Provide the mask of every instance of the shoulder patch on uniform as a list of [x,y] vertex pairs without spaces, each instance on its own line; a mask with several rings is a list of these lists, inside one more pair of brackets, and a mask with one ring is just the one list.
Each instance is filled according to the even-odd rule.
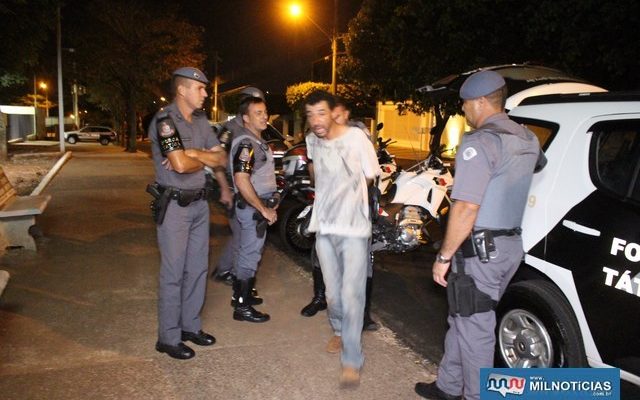
[[240,154],[238,157],[241,161],[245,162],[249,162],[251,158],[251,156],[249,148],[246,148],[246,147],[242,149]]
[[473,158],[478,154],[474,147],[467,147],[463,152],[463,160],[466,161],[467,161]]
[[166,119],[161,121],[160,121],[158,130],[161,137],[170,137],[174,134],[175,130],[170,122],[170,119]]

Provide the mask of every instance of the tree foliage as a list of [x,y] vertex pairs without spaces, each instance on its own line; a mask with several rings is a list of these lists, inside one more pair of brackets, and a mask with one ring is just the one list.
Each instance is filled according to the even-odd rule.
[[202,67],[205,57],[200,51],[202,29],[176,17],[171,8],[161,7],[155,2],[139,1],[135,2],[117,1],[97,1],[86,3],[82,8],[83,20],[73,30],[74,44],[78,77],[86,87],[89,99],[111,113],[119,125],[123,125],[126,119],[129,133],[128,150],[135,150],[136,126],[136,113],[147,113],[147,107],[162,94],[161,84],[169,79],[172,71],[181,66]]
[[415,106],[425,100],[414,90],[445,76],[485,66],[533,61],[556,67],[610,89],[635,89],[640,87],[640,78],[636,72],[640,63],[640,47],[634,33],[639,21],[640,5],[634,0],[621,0],[610,2],[593,0],[364,0],[358,15],[350,22],[346,40],[347,56],[340,71],[346,80],[357,84],[381,98],[399,101],[410,99]]
[[2,40],[0,47],[0,87],[6,87],[25,82],[30,79],[33,73],[33,69],[38,63],[44,47],[51,33],[55,31],[56,0],[7,0],[0,3],[0,36]]
[[[337,91],[337,96],[341,97],[351,110],[354,117],[358,117],[371,115],[375,106],[375,100],[366,94],[358,85],[348,84],[338,84],[336,89]],[[318,82],[305,82],[287,87],[286,94],[287,105],[294,111],[302,111],[305,98],[313,91],[320,90],[330,91],[330,84]]]

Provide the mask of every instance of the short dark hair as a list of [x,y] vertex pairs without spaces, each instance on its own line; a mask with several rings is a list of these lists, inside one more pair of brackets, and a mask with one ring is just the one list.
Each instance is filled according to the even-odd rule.
[[258,97],[246,97],[246,98],[242,100],[239,106],[237,114],[242,116],[244,115],[248,115],[249,106],[252,104],[259,104],[263,103],[266,104],[264,100]]
[[312,92],[305,98],[304,105],[314,105],[319,103],[323,101],[326,101],[332,111],[336,105],[336,100],[335,96],[328,92],[323,90],[317,90]]
[[336,101],[335,104],[336,107],[342,107],[346,110],[351,112],[351,108],[350,107],[345,100],[345,99],[339,96],[335,96]]
[[190,87],[191,82],[193,82],[191,79],[181,76],[174,75],[172,78],[172,95],[177,95],[178,91],[178,86],[183,85],[181,86]]
[[504,109],[506,104],[506,101],[508,93],[507,86],[505,85],[495,91],[484,96],[490,103],[497,107]]

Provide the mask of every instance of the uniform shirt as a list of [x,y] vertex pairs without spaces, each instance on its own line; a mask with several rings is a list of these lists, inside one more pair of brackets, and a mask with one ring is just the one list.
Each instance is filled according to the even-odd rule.
[[306,136],[308,158],[313,160],[313,164],[315,179],[315,193],[314,208],[308,230],[322,234],[332,234],[350,237],[371,237],[371,223],[366,178],[373,179],[379,174],[380,169],[373,146],[361,129],[354,127],[349,127],[345,134],[333,140],[320,139],[314,133]]
[[[235,172],[240,169],[237,163],[251,163],[253,166],[250,173],[250,177],[251,183],[259,197],[271,196],[277,189],[275,174],[275,166],[272,153],[267,143],[257,137],[250,131],[243,127],[233,132],[233,140],[230,147],[229,156],[229,161],[231,166],[231,170]],[[254,150],[239,158],[237,154],[241,144],[244,146],[249,146]],[[235,192],[239,192],[233,178]]]
[[162,161],[166,159],[161,153],[158,137],[157,126],[157,121],[167,115],[170,117],[181,139],[183,145],[185,149],[209,149],[219,144],[218,140],[204,113],[196,111],[192,116],[192,123],[187,122],[178,109],[174,102],[166,107],[155,115],[150,123],[148,135],[152,144],[152,156],[154,164],[156,177],[156,182],[163,186],[172,187],[182,189],[202,189],[205,185],[205,181],[204,168],[192,173],[179,173],[175,171],[169,171],[162,165]]
[[498,113],[488,118],[481,128],[464,135],[456,157],[456,175],[451,197],[456,200],[461,200],[481,206],[475,224],[477,228],[492,229],[512,229],[520,226],[535,165],[541,150],[536,136],[528,129],[509,119],[505,113]]

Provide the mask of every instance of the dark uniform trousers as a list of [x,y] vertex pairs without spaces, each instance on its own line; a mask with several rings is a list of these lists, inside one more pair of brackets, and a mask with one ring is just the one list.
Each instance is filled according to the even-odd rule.
[[248,205],[243,209],[236,207],[235,217],[237,221],[236,229],[239,230],[237,248],[237,259],[235,265],[235,275],[240,280],[246,280],[254,277],[263,253],[266,236],[266,232],[262,237],[258,237],[256,229],[257,221],[253,218],[257,211],[252,207]]
[[[496,322],[495,311],[477,313],[468,317],[448,316],[449,329],[445,338],[445,353],[438,370],[437,386],[446,393],[457,396],[462,395],[462,388],[465,388],[464,399],[480,399],[480,368],[489,368],[493,366],[495,342],[495,328]],[[465,273],[472,277],[478,289],[487,294],[494,300],[499,300],[518,268],[523,256],[523,246],[520,235],[495,237],[496,252],[491,254],[492,259],[487,263],[481,263],[477,257],[465,258]],[[455,260],[450,267],[456,272]],[[463,383],[459,380],[463,376]]]
[[203,306],[205,294],[208,268],[209,240],[209,207],[207,201],[203,199],[194,202],[183,208],[174,200],[170,200],[163,223],[157,227],[157,235],[161,259],[159,278],[159,299],[158,304],[159,326],[159,342],[170,345],[177,345],[181,340],[181,330],[192,332],[198,332],[201,328],[200,312]]

